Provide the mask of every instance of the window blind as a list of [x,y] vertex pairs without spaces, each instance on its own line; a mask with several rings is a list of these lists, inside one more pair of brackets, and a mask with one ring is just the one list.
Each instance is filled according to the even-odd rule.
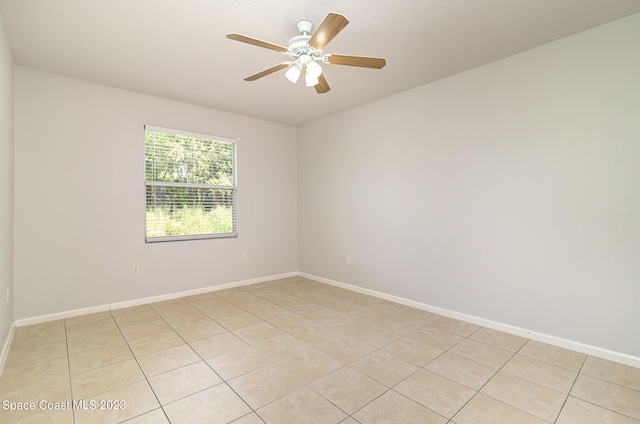
[[145,159],[146,241],[150,242],[210,238],[233,237],[237,236],[236,210],[236,141],[231,139],[157,127],[145,126]]

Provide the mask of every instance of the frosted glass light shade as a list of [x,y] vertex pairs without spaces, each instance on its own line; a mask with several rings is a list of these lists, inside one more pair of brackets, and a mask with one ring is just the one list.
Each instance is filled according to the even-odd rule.
[[319,82],[318,77],[315,76],[307,70],[305,74],[305,78],[306,86],[309,87],[317,85]]
[[321,75],[322,71],[322,67],[316,62],[308,62],[306,66],[306,72],[307,74],[311,74],[316,79]]
[[285,75],[287,79],[293,83],[297,82],[299,78],[301,73],[301,69],[299,65],[297,64],[292,64],[286,72]]

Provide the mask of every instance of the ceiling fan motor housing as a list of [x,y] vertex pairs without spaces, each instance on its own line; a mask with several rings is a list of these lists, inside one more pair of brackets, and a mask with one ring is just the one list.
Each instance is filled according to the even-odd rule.
[[312,22],[307,20],[300,20],[297,24],[297,28],[300,33],[301,34],[290,39],[287,45],[289,55],[294,61],[304,55],[308,55],[315,60],[321,60],[322,56],[322,51],[309,46],[308,43],[311,38],[311,32],[313,28]]

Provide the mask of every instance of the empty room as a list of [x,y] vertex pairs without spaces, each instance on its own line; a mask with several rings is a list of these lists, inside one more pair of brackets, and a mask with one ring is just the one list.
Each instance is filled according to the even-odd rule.
[[155,423],[318,424],[640,424],[640,0],[427,0],[371,1],[245,0],[0,0],[0,422],[14,424]]

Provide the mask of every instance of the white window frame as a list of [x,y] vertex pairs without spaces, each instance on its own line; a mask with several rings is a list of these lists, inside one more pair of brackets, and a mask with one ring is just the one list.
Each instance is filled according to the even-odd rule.
[[[150,243],[174,241],[196,240],[226,238],[233,238],[238,236],[237,227],[237,139],[230,138],[162,127],[149,125],[144,125],[144,148],[145,152],[144,156],[145,160],[143,167],[145,174],[145,228],[145,242]],[[233,144],[232,171],[232,185],[212,185],[206,184],[176,183],[160,181],[150,181],[146,179],[146,139],[146,131],[151,131],[167,133],[199,138],[209,140],[213,142],[221,142]],[[147,236],[147,219],[146,214],[148,203],[146,192],[148,186],[157,186],[191,188],[218,189],[232,190],[232,231],[223,233],[190,234],[162,236]]]

